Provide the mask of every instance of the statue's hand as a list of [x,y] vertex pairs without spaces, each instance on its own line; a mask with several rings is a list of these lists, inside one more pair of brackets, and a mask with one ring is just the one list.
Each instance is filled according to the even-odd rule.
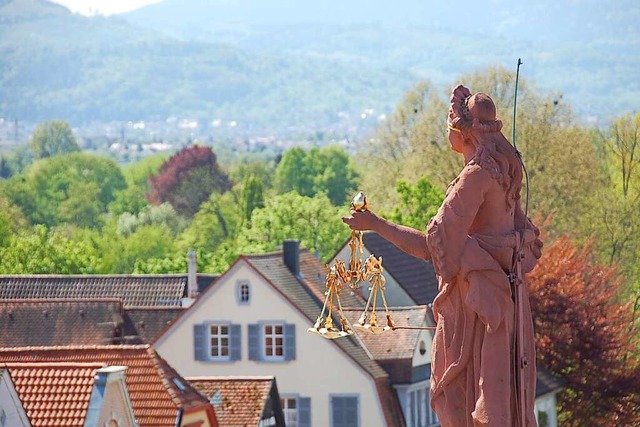
[[376,222],[378,218],[375,214],[368,210],[363,211],[359,211],[352,209],[350,210],[351,217],[342,217],[342,221],[346,224],[353,230],[361,231],[366,230],[373,230]]

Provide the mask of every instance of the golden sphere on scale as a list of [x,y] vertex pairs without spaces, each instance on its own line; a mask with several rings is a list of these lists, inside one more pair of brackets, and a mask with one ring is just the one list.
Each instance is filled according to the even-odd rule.
[[352,208],[358,211],[364,211],[368,209],[367,197],[365,193],[361,191],[356,194],[352,200],[351,205]]

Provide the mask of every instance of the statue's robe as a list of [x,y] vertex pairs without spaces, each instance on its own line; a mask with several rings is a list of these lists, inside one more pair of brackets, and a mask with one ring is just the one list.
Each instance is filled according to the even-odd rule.
[[[439,292],[433,303],[434,317],[437,323],[432,350],[431,404],[443,427],[481,426],[508,427],[518,425],[519,411],[517,396],[514,330],[516,322],[515,305],[508,274],[512,268],[514,252],[520,236],[515,230],[507,235],[493,236],[470,234],[469,230],[476,216],[481,214],[486,186],[496,186],[490,171],[472,160],[449,187],[444,201],[437,214],[427,226],[427,242],[439,283]],[[524,333],[522,343],[529,365],[522,373],[526,394],[525,403],[526,427],[536,426],[533,409],[535,397],[535,346],[529,301],[527,293],[521,304],[524,314]],[[529,271],[536,261],[531,252],[531,245],[536,238],[533,225],[525,219],[530,226],[525,232],[524,269]],[[523,213],[517,200],[516,215]]]

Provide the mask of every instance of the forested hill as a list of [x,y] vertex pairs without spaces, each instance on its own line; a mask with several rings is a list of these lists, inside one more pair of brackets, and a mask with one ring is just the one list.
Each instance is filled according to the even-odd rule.
[[255,126],[328,125],[343,111],[371,108],[381,111],[391,109],[413,82],[398,71],[374,69],[338,59],[328,62],[322,58],[286,58],[260,55],[223,43],[178,40],[151,30],[136,27],[117,17],[85,17],[73,14],[63,7],[39,0],[5,0],[0,5],[0,117],[32,121],[59,118],[78,124],[94,121],[163,119],[173,116],[207,120],[218,119],[235,120]]
[[448,87],[461,75],[494,65],[514,68],[518,57],[524,60],[523,76],[546,90],[563,93],[583,118],[607,120],[609,116],[638,110],[640,90],[640,3],[636,0],[616,0],[609,2],[598,0],[494,0],[487,2],[460,0],[454,2],[414,0],[351,0],[347,1],[317,0],[308,3],[295,0],[164,0],[122,16],[131,22],[185,39],[200,40],[223,40],[248,50],[287,57],[337,58],[363,64],[365,68],[385,68],[399,71],[413,80],[428,79],[441,86]]
[[57,117],[77,125],[96,121],[163,120],[170,116],[210,121],[216,119],[235,121],[257,131],[268,129],[281,134],[291,130],[327,129],[345,117],[357,117],[366,109],[388,114],[414,82],[427,78],[446,90],[460,75],[498,64],[513,69],[518,56],[526,62],[522,74],[541,88],[564,93],[583,118],[606,118],[637,110],[640,97],[640,8],[635,0],[618,0],[605,6],[594,0],[523,2],[494,1],[486,8],[466,0],[444,7],[445,2],[362,0],[301,2],[297,0],[166,0],[131,13],[110,18],[76,16],[64,8],[42,0],[0,0],[0,117],[38,122]]

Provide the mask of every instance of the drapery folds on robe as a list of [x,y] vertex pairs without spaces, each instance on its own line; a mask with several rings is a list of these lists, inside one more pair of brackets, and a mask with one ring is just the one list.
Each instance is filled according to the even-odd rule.
[[[449,187],[444,201],[437,214],[427,226],[427,242],[439,283],[439,292],[433,303],[434,316],[437,323],[432,350],[431,404],[443,427],[483,426],[506,427],[517,425],[518,415],[514,333],[515,329],[515,306],[508,274],[512,269],[514,253],[520,242],[520,233],[516,231],[502,235],[477,235],[469,232],[491,186],[498,185],[488,169],[471,160]],[[528,296],[522,301],[525,321],[522,343],[526,357],[531,362],[523,372],[526,395],[525,401],[526,427],[536,426],[533,410],[535,395],[535,346]],[[536,262],[529,249],[536,237],[533,225],[526,220],[528,230],[521,230],[524,236],[525,271],[530,270]],[[522,210],[517,206],[516,216]]]

